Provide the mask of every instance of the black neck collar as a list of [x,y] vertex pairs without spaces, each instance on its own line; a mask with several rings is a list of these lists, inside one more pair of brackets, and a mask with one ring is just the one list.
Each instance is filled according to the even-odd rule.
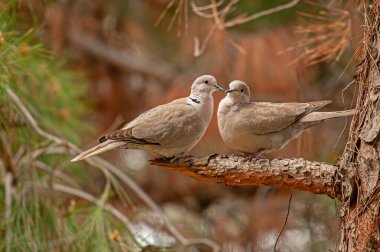
[[193,102],[199,104],[201,103],[198,99],[194,98],[192,98],[189,96],[188,98]]

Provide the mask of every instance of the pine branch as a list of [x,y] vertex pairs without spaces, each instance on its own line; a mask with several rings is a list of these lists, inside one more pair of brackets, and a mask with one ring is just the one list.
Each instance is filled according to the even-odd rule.
[[282,186],[314,193],[327,195],[332,198],[340,199],[341,197],[338,181],[336,180],[338,167],[333,165],[313,161],[309,161],[299,158],[258,159],[251,161],[245,161],[244,157],[236,155],[225,156],[215,155],[200,158],[192,157],[179,159],[178,162],[172,163],[163,159],[159,159],[151,160],[151,164],[163,167],[183,173],[198,180],[203,181],[220,183],[233,186]]

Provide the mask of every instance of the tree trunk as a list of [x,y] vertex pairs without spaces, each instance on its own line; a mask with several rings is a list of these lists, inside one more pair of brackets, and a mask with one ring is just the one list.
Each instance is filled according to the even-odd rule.
[[344,152],[337,165],[331,165],[299,159],[287,159],[279,158],[271,160],[259,159],[249,162],[236,155],[226,156],[211,156],[203,158],[183,158],[174,163],[159,159],[151,161],[152,164],[176,170],[199,180],[210,182],[224,183],[228,185],[269,185],[284,186],[316,193],[321,193],[341,200],[340,219],[340,238],[339,251],[345,252],[358,251],[380,251],[380,184],[379,180],[380,160],[380,75],[379,67],[380,61],[380,0],[376,0],[369,9],[371,13],[365,13],[364,35],[362,49],[357,70],[356,79],[359,89],[356,113],[352,121],[349,138]]
[[340,213],[341,223],[340,229],[341,233],[340,251],[380,251],[380,238],[379,234],[380,220],[379,216],[380,192],[379,174],[380,166],[379,160],[380,152],[380,140],[379,136],[380,126],[380,75],[379,71],[380,45],[380,21],[379,16],[380,6],[380,1],[377,0],[373,5],[369,17],[365,16],[364,33],[364,40],[360,62],[357,70],[356,79],[359,86],[359,93],[357,107],[357,112],[352,122],[350,132],[350,136],[340,162],[339,163],[339,173],[342,177],[342,205]]

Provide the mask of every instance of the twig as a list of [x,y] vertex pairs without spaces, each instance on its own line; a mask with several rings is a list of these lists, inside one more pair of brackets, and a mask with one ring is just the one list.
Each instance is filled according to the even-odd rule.
[[175,0],[170,0],[170,1],[166,6],[164,10],[162,12],[159,17],[156,21],[154,25],[156,26],[160,25],[159,24],[165,16],[167,12],[172,6],[174,4]]
[[195,7],[197,10],[202,11],[208,10],[212,8],[213,8],[214,5],[216,5],[216,7],[217,7],[221,6],[224,2],[224,0],[221,0],[215,4],[208,4],[210,5],[200,6],[196,6],[195,2],[192,0],[191,3],[191,5]]
[[300,0],[292,0],[292,1],[286,4],[281,5],[262,11],[259,12],[244,18],[237,18],[225,23],[224,26],[224,27],[228,28],[231,27],[245,23],[252,21],[261,17],[266,16],[272,14],[276,12],[282,11],[293,7],[297,4],[298,4]]
[[285,220],[285,221],[277,238],[274,246],[274,252],[276,252],[276,248],[279,240],[284,230],[287,223],[290,211],[291,201],[292,201],[293,191],[292,191],[290,195],[289,201],[288,203],[287,214]]
[[57,143],[58,144],[64,144],[68,142],[61,139],[44,131],[40,128],[35,120],[31,114],[26,108],[19,98],[10,88],[5,85],[4,84],[4,88],[9,96],[18,107],[22,113],[26,118],[28,122],[35,131],[40,135],[45,138]]
[[23,157],[19,160],[20,164],[23,164],[23,160],[26,163],[30,161],[31,160],[35,160],[39,158],[41,156],[46,155],[44,156],[51,155],[57,155],[61,154],[62,155],[67,153],[67,147],[61,146],[58,144],[54,144],[48,147],[44,147],[36,149]]
[[7,136],[5,132],[0,132],[0,140],[4,149],[4,150],[9,157],[12,157],[13,155],[12,151],[11,146],[7,141],[8,141],[6,138]]
[[5,176],[6,171],[5,166],[4,160],[0,157],[0,177]]
[[[191,5],[192,9],[195,14],[201,17],[206,18],[213,18],[213,15],[208,13],[205,13],[200,10],[200,7],[197,7],[195,3],[194,2],[193,0],[191,3]],[[210,4],[209,6],[211,6]]]
[[25,154],[26,153],[26,149],[27,149],[25,145],[23,145],[19,147],[17,151],[13,156],[13,162],[14,164],[18,164],[22,158]]
[[201,45],[200,44],[199,38],[197,37],[194,38],[194,56],[197,57],[201,56],[204,52],[207,45],[209,41],[215,32],[216,28],[217,28],[215,24],[213,26],[208,32],[206,36]]
[[[183,0],[179,0],[180,2],[178,6],[175,10],[174,14],[171,19],[171,20],[167,29],[169,31],[171,30],[174,24],[175,20],[179,15],[182,5],[181,7]],[[180,18],[179,16],[178,21]]]
[[184,13],[185,17],[185,21],[184,19],[185,25],[185,34],[187,34],[188,30],[189,23],[188,20],[188,0],[186,0],[185,3],[185,12],[184,10],[185,14]]
[[[10,97],[13,101],[19,108],[22,113],[26,118],[28,122],[37,133],[43,137],[59,145],[61,145],[68,149],[70,149],[74,151],[75,152],[80,153],[81,151],[79,148],[70,142],[66,140],[53,135],[41,129],[38,125],[36,121],[19,98],[8,86],[4,86],[4,88]],[[107,180],[107,184],[110,177],[110,176],[109,172],[105,169],[103,167],[94,165],[94,166],[99,168],[104,174]]]
[[[64,193],[73,195],[86,200],[95,204],[103,208],[110,213],[115,217],[125,224],[127,229],[131,226],[131,222],[130,221],[125,215],[118,210],[112,206],[108,204],[105,204],[100,200],[94,196],[84,191],[67,186],[60,184],[55,183],[51,185],[51,188],[57,191],[63,192]],[[49,188],[50,188],[47,184],[42,187]]]
[[231,12],[232,12],[233,8],[240,0],[231,0],[229,4],[220,12],[220,17],[224,20],[227,14]]
[[6,232],[6,252],[10,252],[11,250],[11,246],[12,236],[11,232],[12,228],[11,229],[12,217],[12,185],[13,177],[11,173],[10,172],[6,172],[4,179],[5,195],[5,212]]
[[131,223],[129,219],[122,213],[111,205],[106,203],[101,199],[100,200],[91,194],[88,193],[79,189],[76,189],[65,185],[54,183],[50,186],[42,183],[34,184],[42,188],[49,189],[51,189],[50,188],[56,191],[76,196],[77,197],[81,198],[97,205],[114,216],[116,218],[122,222],[125,226],[126,230],[131,234],[134,234],[128,229],[131,225]]
[[123,182],[149,207],[160,216],[164,221],[168,229],[176,238],[182,244],[187,244],[187,240],[171,223],[161,209],[142,189],[128,176],[117,168],[107,161],[98,157],[93,157],[85,160],[86,162],[91,163],[94,161],[98,164],[107,169]]
[[215,0],[211,0],[211,4],[212,2],[211,6],[212,14],[214,21],[214,22],[218,27],[222,22],[219,17],[219,15],[216,4]]
[[213,252],[217,252],[220,251],[220,247],[216,244],[210,240],[209,239],[201,238],[197,238],[189,240],[185,246],[186,247],[187,247],[198,244],[202,244],[206,245],[211,248]]
[[67,35],[70,42],[78,46],[85,51],[120,68],[125,70],[138,72],[149,76],[153,76],[159,79],[164,83],[169,81],[170,83],[171,77],[175,75],[172,66],[164,62],[155,62],[147,59],[143,57],[135,57],[127,52],[118,50],[110,46],[99,40],[92,35],[82,31],[78,31],[74,29],[70,29]]
[[36,166],[36,167],[49,173],[50,176],[56,177],[62,179],[62,181],[64,181],[72,186],[79,188],[79,184],[72,179],[68,176],[62,172],[58,170],[51,168],[50,166],[43,162],[37,160],[32,163]]
[[[217,11],[217,8],[221,6],[224,2],[224,0],[222,0],[216,3],[213,0],[212,3],[208,5],[202,6],[197,6],[194,1],[191,2],[191,6],[194,13],[199,16],[205,18],[210,19],[215,19],[215,15],[216,16],[220,17],[220,19],[224,20],[226,15],[233,9],[233,6],[237,4],[240,0],[231,0],[228,4],[228,5],[224,7],[221,11]],[[210,10],[211,8],[212,12],[213,13],[209,13],[203,12]]]
[[[296,5],[301,0],[292,0],[291,2],[269,9],[256,13],[247,17],[243,15],[236,17],[229,21],[225,21],[226,16],[234,10],[234,6],[240,1],[238,0],[231,0],[222,10],[218,11],[217,9],[221,2],[216,3],[215,0],[212,0],[212,4],[202,7],[198,7],[192,0],[191,5],[194,13],[201,17],[214,20],[214,25],[208,32],[201,45],[199,38],[197,37],[194,38],[194,56],[198,57],[203,54],[208,43],[211,38],[214,34],[216,29],[222,30],[238,25],[249,22],[264,16],[288,9]],[[206,13],[202,11],[208,10],[211,9],[211,13]]]
[[45,244],[39,244],[37,249],[36,247],[36,251],[60,251],[57,249],[53,249],[55,248],[64,245],[68,244],[72,244],[76,241],[77,241],[82,237],[80,237],[76,234],[71,234],[73,235],[68,235],[62,238],[58,239],[50,240],[43,243]]

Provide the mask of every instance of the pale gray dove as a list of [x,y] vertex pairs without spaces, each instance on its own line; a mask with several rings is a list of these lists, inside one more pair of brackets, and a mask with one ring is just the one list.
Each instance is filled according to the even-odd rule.
[[325,120],[333,118],[353,115],[356,110],[351,110],[331,112],[313,112],[330,103],[332,101],[320,101],[304,103],[281,103],[259,102],[250,102],[250,91],[248,86],[242,81],[236,80],[229,84],[229,90],[226,91],[227,95],[219,104],[217,115],[218,119],[218,126],[222,139],[229,148],[243,153],[251,157],[257,157],[262,153],[280,149],[286,145],[290,140],[297,137],[304,129],[317,124]]
[[117,148],[136,149],[148,151],[153,154],[169,158],[180,154],[184,154],[191,150],[201,139],[209,125],[213,112],[213,100],[212,93],[218,90],[224,92],[223,88],[219,87],[215,78],[210,75],[205,75],[196,79],[191,87],[191,93],[189,97],[177,99],[169,103],[158,106],[145,112],[129,123],[122,124],[119,129],[100,138],[99,144],[75,157],[70,161],[76,161]]

